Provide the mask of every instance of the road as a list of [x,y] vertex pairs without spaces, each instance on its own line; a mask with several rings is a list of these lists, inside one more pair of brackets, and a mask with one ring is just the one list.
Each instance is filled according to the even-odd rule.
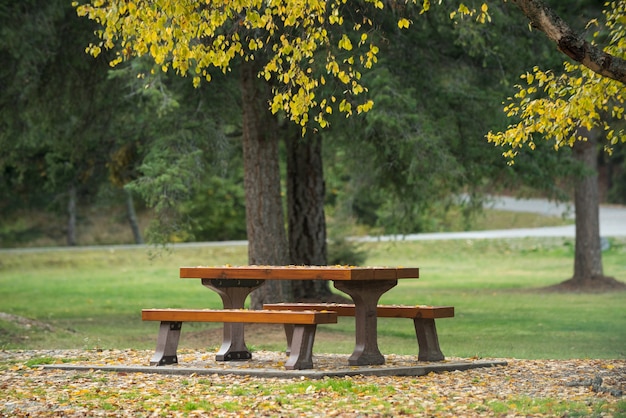
[[[360,241],[423,240],[470,239],[518,238],[531,237],[575,237],[575,226],[571,225],[555,227],[512,229],[459,232],[410,234],[401,236],[393,235],[361,238]],[[507,197],[496,197],[488,207],[494,209],[519,212],[530,212],[548,216],[563,216],[574,219],[574,208],[572,204],[550,202],[544,199],[518,199]],[[604,205],[600,207],[600,233],[602,237],[626,237],[626,206]]]

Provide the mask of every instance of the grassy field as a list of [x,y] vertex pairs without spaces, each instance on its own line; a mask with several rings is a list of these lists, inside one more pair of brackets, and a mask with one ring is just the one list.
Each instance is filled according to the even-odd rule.
[[[403,281],[382,298],[384,303],[454,305],[457,317],[438,321],[441,348],[447,356],[470,357],[508,357],[532,359],[599,358],[626,358],[626,292],[590,294],[550,293],[541,289],[570,278],[573,267],[573,240],[565,239],[492,240],[374,243],[362,245],[368,256],[365,265],[418,266],[421,279]],[[21,326],[9,318],[0,321],[0,348],[126,348],[153,349],[158,325],[140,321],[140,309],[152,307],[221,307],[218,296],[195,281],[178,279],[178,267],[188,265],[246,264],[247,251],[245,246],[177,247],[152,259],[145,248],[0,252],[0,312],[37,321]],[[380,346],[383,353],[412,354],[416,352],[415,336],[410,320],[381,319],[379,324]],[[350,353],[353,347],[353,321],[344,317],[338,325],[320,327],[315,350],[321,352]],[[610,249],[603,254],[605,274],[626,281],[626,240],[613,240]],[[219,346],[219,332],[208,342],[205,337],[207,328],[216,329],[220,325],[188,324],[180,347]],[[282,341],[268,342],[249,333],[248,340],[255,349],[284,349]]]

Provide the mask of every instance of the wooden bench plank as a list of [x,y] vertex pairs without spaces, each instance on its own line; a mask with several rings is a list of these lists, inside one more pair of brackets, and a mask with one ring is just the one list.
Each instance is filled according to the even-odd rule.
[[[418,345],[418,361],[443,361],[445,357],[440,348],[434,319],[454,317],[454,306],[440,306],[418,305],[413,306],[401,305],[377,305],[377,317],[413,319]],[[277,304],[264,304],[263,309],[280,311],[287,310],[291,311],[306,310],[334,311],[340,316],[355,316],[355,306],[351,304],[307,303],[279,303]],[[285,330],[288,341],[293,328],[285,324]]]
[[333,312],[323,312],[319,310],[301,310],[284,312],[284,310],[266,310],[260,311],[227,309],[223,310],[191,309],[142,309],[142,320],[151,321],[205,322],[257,323],[278,324],[325,324],[337,322],[337,314]]
[[[441,306],[419,305],[414,306],[404,305],[377,305],[377,316],[391,318],[395,317],[400,318],[429,318],[433,319],[454,317],[454,307],[450,306]],[[309,311],[313,310],[322,311],[332,311],[337,312],[338,316],[355,316],[355,306],[351,304],[317,303],[277,303],[275,304],[264,304],[263,309],[281,311],[285,310],[294,311],[298,311],[302,310]]]
[[[259,323],[280,323],[291,328],[292,338],[288,339],[288,348],[289,358],[285,364],[286,369],[307,369],[313,367],[312,356],[312,350],[317,324],[337,323],[337,313],[328,311],[269,311],[185,309],[143,309],[141,318],[146,321],[160,321],[160,328],[155,353],[151,360],[150,365],[178,364],[177,349],[183,322]],[[216,356],[216,360],[220,361],[239,360],[246,360],[251,358],[251,354],[245,344],[242,326],[240,332],[230,333],[231,328],[224,327],[224,335],[221,347]]]

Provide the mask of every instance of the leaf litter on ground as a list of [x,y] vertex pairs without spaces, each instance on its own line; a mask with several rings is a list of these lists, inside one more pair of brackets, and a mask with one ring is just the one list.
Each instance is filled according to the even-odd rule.
[[[16,350],[0,352],[0,397],[3,401],[0,411],[2,417],[49,416],[77,417],[84,416],[191,416],[323,417],[468,416],[587,416],[626,417],[626,360],[586,359],[560,360],[532,360],[506,359],[508,365],[460,371],[433,373],[423,376],[360,376],[314,379],[302,378],[286,379],[214,374],[170,375],[147,373],[107,372],[94,369],[81,371],[45,369],[34,364],[67,363],[79,365],[105,365],[146,366],[153,352],[141,350]],[[214,353],[200,350],[180,350],[180,363],[215,368]],[[255,353],[249,368],[259,364],[278,368],[285,357],[281,353],[261,351]],[[315,356],[316,367],[328,367],[345,362],[346,356],[324,354]],[[386,356],[388,363],[396,365],[415,361],[413,356]]]

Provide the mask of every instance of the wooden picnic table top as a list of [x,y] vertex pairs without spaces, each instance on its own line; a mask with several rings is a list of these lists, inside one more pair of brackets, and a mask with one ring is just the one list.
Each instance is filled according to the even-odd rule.
[[269,266],[250,265],[246,266],[210,266],[180,267],[180,278],[225,279],[311,280],[355,281],[360,280],[391,280],[409,278],[419,278],[419,268],[393,267],[364,267],[342,266]]

